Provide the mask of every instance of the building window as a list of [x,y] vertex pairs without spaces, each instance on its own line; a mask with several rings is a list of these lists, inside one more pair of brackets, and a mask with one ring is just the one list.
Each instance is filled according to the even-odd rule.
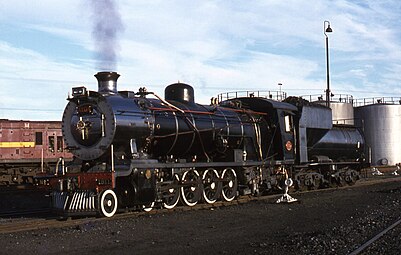
[[55,150],[54,151],[55,145],[55,140],[53,136],[49,136],[48,139],[48,147],[50,152],[54,152]]
[[63,140],[62,136],[57,136],[57,152],[63,152]]

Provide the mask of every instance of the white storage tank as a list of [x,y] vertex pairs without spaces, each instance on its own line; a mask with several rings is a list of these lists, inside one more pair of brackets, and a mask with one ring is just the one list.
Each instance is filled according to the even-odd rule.
[[[342,95],[336,96],[332,95],[330,103],[330,107],[332,110],[332,120],[334,125],[354,125],[354,115],[353,100],[353,96],[349,95]],[[315,103],[322,105],[326,105],[326,101],[324,95],[313,95],[309,96],[303,96],[303,98]]]
[[386,165],[393,166],[401,162],[401,98],[381,98],[378,99],[374,98],[369,100],[365,99],[357,100],[355,104],[355,114],[356,118],[361,125],[365,136],[365,143],[367,147],[367,157],[370,157],[372,166],[384,166]]
[[337,101],[333,101],[331,102],[330,103],[330,107],[332,110],[332,116],[333,124],[342,125],[354,125],[354,109],[352,103],[348,101],[349,102],[343,101],[345,102]]

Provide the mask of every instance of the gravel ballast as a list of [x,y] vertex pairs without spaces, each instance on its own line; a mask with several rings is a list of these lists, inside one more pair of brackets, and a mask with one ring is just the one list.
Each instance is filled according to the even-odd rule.
[[[173,212],[162,211],[158,213],[129,218],[94,221],[70,227],[54,228],[0,235],[0,254],[168,254],[312,254],[348,254],[396,221],[400,219],[401,187],[401,179],[396,179],[390,182],[358,186],[342,189],[293,194],[300,202],[288,204],[276,204],[268,200],[260,200],[238,205],[226,206],[204,210],[177,211]],[[400,226],[390,232],[367,249],[361,254],[399,254],[401,250]]]

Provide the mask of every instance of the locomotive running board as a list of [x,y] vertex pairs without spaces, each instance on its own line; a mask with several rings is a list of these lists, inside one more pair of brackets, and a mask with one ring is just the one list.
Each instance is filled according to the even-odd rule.
[[153,168],[175,168],[198,167],[200,168],[205,167],[238,167],[261,166],[267,166],[282,165],[293,164],[293,161],[270,161],[266,162],[260,161],[255,161],[233,162],[229,162],[231,163],[225,162],[168,162],[164,163],[156,162],[152,161],[148,162],[145,160],[141,160],[137,162],[133,159],[131,162],[131,167],[136,167],[141,168],[147,165]]

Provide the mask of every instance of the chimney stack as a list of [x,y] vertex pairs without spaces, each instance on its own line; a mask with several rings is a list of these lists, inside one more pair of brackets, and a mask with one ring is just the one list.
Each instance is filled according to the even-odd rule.
[[97,79],[98,81],[98,92],[113,93],[117,93],[117,79],[118,79],[120,75],[118,73],[114,72],[98,72],[98,73],[94,75]]

